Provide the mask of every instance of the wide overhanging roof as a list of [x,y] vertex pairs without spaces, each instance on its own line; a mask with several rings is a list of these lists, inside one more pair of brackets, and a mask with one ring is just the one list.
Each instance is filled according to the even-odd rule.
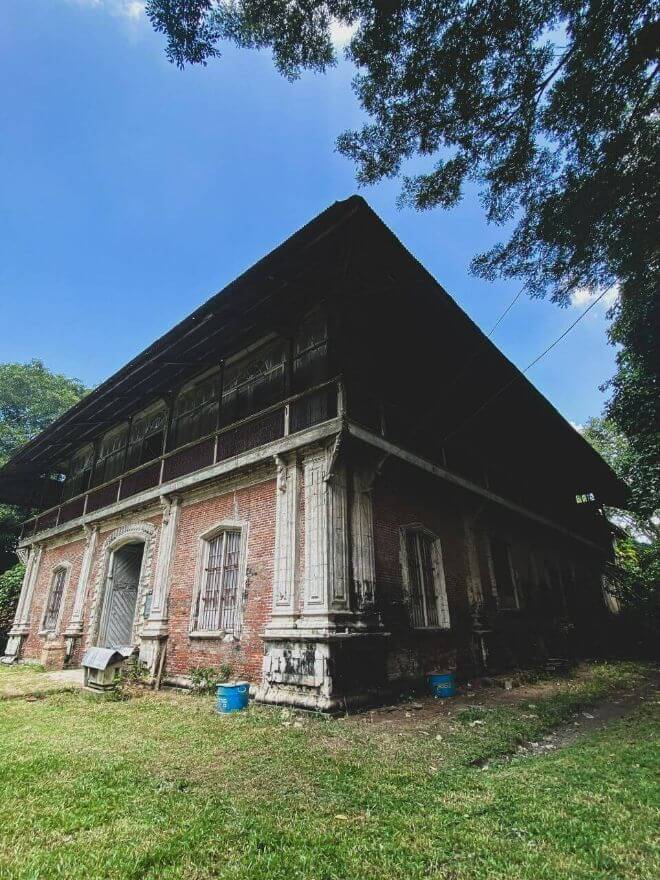
[[[628,492],[604,461],[523,375],[516,369],[397,240],[362,198],[355,196],[332,205],[119,370],[29,443],[25,444],[0,472],[0,498],[11,503],[27,503],[42,474],[53,469],[84,443],[118,423],[189,378],[234,352],[241,341],[263,329],[282,327],[289,312],[297,313],[307,298],[305,279],[323,277],[331,296],[334,289],[331,276],[339,274],[337,251],[351,235],[350,222],[359,218],[360,235],[370,234],[402,253],[432,281],[434,295],[450,306],[483,350],[484,370],[488,363],[517,378],[516,398],[525,400],[530,416],[537,415],[542,423],[536,436],[550,428],[560,440],[563,451],[588,472],[588,481],[604,503],[621,506]],[[530,442],[534,442],[535,427],[528,416],[519,420]]]

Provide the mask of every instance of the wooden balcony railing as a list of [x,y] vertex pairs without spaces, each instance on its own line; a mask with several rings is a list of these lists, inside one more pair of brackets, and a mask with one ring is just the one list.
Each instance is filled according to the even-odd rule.
[[106,483],[87,490],[83,493],[40,513],[23,524],[21,541],[43,531],[54,528],[163,484],[203,469],[279,439],[302,431],[336,417],[340,407],[340,380],[335,378],[285,400],[165,454]]

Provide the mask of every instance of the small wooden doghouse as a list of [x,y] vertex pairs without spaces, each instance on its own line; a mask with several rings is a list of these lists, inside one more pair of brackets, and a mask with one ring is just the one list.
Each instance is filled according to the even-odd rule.
[[84,670],[84,688],[94,691],[107,691],[113,688],[120,673],[121,666],[125,658],[121,652],[112,648],[95,647],[90,649],[85,653],[81,664]]

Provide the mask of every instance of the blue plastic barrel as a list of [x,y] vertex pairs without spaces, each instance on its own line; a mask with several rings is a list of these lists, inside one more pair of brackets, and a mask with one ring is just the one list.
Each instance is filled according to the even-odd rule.
[[451,697],[456,694],[454,675],[453,673],[444,673],[442,674],[432,674],[427,676],[428,684],[431,692],[434,696],[442,698]]
[[248,704],[249,694],[249,684],[246,682],[228,682],[218,685],[217,691],[217,711],[221,713],[229,713],[239,711],[246,708]]

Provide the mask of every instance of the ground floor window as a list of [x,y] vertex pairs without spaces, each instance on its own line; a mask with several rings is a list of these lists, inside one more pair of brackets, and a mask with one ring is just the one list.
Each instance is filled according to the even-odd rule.
[[491,548],[494,576],[497,595],[497,604],[500,609],[518,609],[520,605],[517,587],[512,563],[510,546],[497,536],[491,536]]
[[48,632],[54,632],[56,629],[61,608],[65,585],[66,581],[67,569],[62,567],[56,570],[53,575],[53,579],[47,602],[42,625],[42,630]]
[[402,556],[404,580],[407,588],[412,624],[415,628],[440,627],[449,629],[450,623],[440,542],[438,538],[426,530],[417,528],[404,529],[402,536]]
[[240,594],[239,590],[242,535],[242,530],[238,528],[226,528],[204,541],[202,547],[203,563],[193,622],[193,631],[201,633],[208,632],[220,632],[238,634],[240,626]]

